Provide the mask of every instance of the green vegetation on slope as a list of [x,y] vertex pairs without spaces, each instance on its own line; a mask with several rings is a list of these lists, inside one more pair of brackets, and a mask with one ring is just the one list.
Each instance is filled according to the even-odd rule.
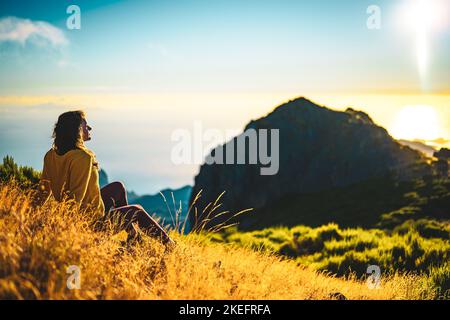
[[423,218],[441,220],[450,220],[450,179],[431,176],[422,178],[406,181],[397,181],[390,177],[382,177],[365,181],[348,187],[326,190],[316,193],[292,195],[287,196],[248,217],[249,222],[247,226],[241,224],[239,229],[247,231],[272,227],[276,225],[280,226],[293,227],[300,224],[316,227],[327,223],[334,222],[344,227],[359,227],[368,228],[379,227],[385,229],[392,229],[408,220],[417,220]]
[[294,259],[301,265],[312,267],[317,270],[328,272],[340,276],[356,275],[361,278],[365,278],[368,265],[378,265],[381,269],[382,273],[386,274],[411,272],[430,276],[430,280],[443,296],[449,297],[450,291],[450,267],[449,263],[450,241],[450,231],[448,226],[438,222],[426,220],[408,221],[392,232],[375,229],[365,230],[360,228],[354,229],[341,229],[335,224],[330,224],[315,228],[304,226],[298,226],[291,228],[269,228],[258,231],[244,232],[239,232],[235,229],[229,229],[222,233],[211,236],[213,241],[233,243],[259,250],[273,252]]

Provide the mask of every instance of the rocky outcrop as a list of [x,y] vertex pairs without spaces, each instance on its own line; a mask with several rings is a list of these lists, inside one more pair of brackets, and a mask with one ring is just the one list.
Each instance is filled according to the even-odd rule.
[[[254,208],[253,216],[257,215],[259,210],[290,194],[301,194],[319,192],[323,190],[348,186],[371,178],[393,173],[400,175],[407,174],[409,167],[422,157],[419,153],[396,142],[384,128],[376,125],[366,113],[349,109],[345,112],[335,111],[316,104],[304,98],[299,98],[281,105],[268,115],[260,119],[250,122],[245,129],[279,129],[279,170],[277,175],[261,175],[260,164],[249,165],[229,164],[203,164],[195,180],[195,185],[192,192],[191,202],[201,189],[202,195],[195,205],[200,209],[216,199],[219,194],[226,192],[222,199],[222,209],[234,212],[247,208]],[[208,224],[212,225],[220,223],[230,216],[223,215]],[[226,145],[217,147],[213,153],[220,149],[226,150]],[[245,224],[245,219],[243,215],[239,221]],[[236,138],[228,143],[235,142]]]

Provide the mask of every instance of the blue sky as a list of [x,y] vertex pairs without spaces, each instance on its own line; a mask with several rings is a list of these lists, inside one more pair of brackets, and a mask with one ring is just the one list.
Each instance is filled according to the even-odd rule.
[[[1,57],[0,94],[49,93],[71,91],[83,92],[101,88],[154,91],[175,90],[265,90],[304,88],[308,90],[365,92],[372,91],[422,92],[422,88],[415,65],[412,39],[395,29],[394,6],[402,1],[335,1],[331,0],[313,1],[257,1],[253,0],[192,1],[31,1],[26,3],[15,1],[1,2],[1,17],[10,16],[48,22],[63,32],[69,44],[56,48],[37,46],[28,40],[22,47],[10,42],[0,43]],[[449,30],[438,35],[430,69],[430,80],[426,90],[433,93],[447,92],[450,86],[449,63],[450,49]],[[65,24],[67,16],[65,9],[71,2],[81,7],[82,30],[67,30]],[[375,2],[382,10],[382,30],[371,31],[366,28],[367,7]]]
[[[413,119],[419,119],[417,139],[426,136],[426,130],[436,122],[421,123],[417,114],[409,119],[396,119],[408,105],[425,105],[431,107],[441,122],[437,131],[444,139],[450,139],[450,3],[446,0],[324,0],[311,1],[291,0],[157,0],[108,1],[90,0],[59,1],[0,1],[0,157],[10,154],[21,164],[41,168],[43,155],[50,146],[51,128],[58,115],[68,109],[85,109],[93,129],[93,139],[89,144],[112,179],[119,179],[140,193],[156,192],[165,187],[179,187],[192,182],[199,166],[174,166],[170,161],[170,133],[179,128],[192,129],[193,122],[201,120],[204,127],[222,130],[241,130],[251,120],[265,115],[278,105],[297,96],[307,96],[320,103],[338,109],[344,109],[348,106],[367,111],[381,125],[389,129],[403,127]],[[410,10],[407,3],[420,2],[445,4],[440,11],[442,23],[426,38],[426,74],[421,76],[418,66],[416,35],[413,30],[399,28],[399,22]],[[81,30],[67,30],[66,25],[66,9],[72,3],[81,8]],[[369,30],[366,26],[368,5],[377,4],[381,10],[381,30]]]

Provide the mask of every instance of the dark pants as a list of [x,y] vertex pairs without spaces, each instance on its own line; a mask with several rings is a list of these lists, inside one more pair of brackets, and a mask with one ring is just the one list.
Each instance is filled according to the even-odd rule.
[[130,205],[128,204],[126,191],[124,185],[120,182],[113,182],[101,188],[101,194],[104,205],[107,218],[119,218],[124,222],[127,230],[132,230],[132,223],[137,223],[140,229],[144,231],[148,235],[160,238],[164,244],[172,243],[172,241],[164,229],[146,212],[142,206],[138,205]]

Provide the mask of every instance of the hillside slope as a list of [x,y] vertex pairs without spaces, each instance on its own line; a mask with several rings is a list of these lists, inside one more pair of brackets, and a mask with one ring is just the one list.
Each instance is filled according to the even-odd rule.
[[[273,255],[228,245],[211,243],[206,237],[194,234],[184,236],[171,232],[178,244],[172,252],[166,253],[156,241],[145,237],[143,242],[132,241],[127,243],[124,239],[124,234],[117,231],[117,226],[111,225],[102,231],[94,231],[94,224],[88,212],[80,212],[67,203],[56,203],[51,201],[39,208],[31,208],[30,196],[11,184],[2,184],[0,188],[0,299],[329,299],[338,291],[350,299],[408,299],[431,298],[433,294],[424,279],[413,276],[395,276],[383,278],[381,289],[369,289],[366,283],[353,280],[344,280],[327,276],[299,266],[291,260],[285,260]],[[79,289],[69,290],[66,284],[70,276],[67,272],[69,266],[79,266],[81,281]]]

